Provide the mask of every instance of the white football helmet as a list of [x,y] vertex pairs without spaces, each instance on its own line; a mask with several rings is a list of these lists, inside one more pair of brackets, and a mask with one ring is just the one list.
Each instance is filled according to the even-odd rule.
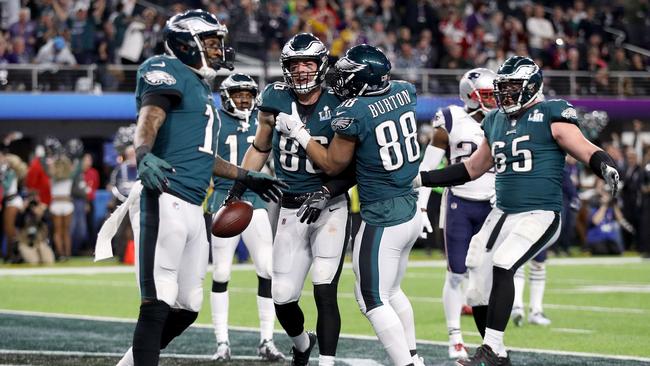
[[459,85],[459,96],[469,111],[476,111],[481,110],[484,114],[497,107],[494,92],[494,81],[497,77],[496,73],[488,69],[482,68],[476,68],[468,71],[462,76]]

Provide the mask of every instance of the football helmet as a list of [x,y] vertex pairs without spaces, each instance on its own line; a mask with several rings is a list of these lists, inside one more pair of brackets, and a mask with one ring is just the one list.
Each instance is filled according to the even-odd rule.
[[347,99],[362,95],[371,95],[380,94],[386,91],[389,87],[391,64],[387,57],[380,49],[366,44],[362,44],[350,48],[343,57],[336,62],[333,87],[335,93],[343,99]]
[[59,139],[53,136],[46,136],[43,143],[45,151],[45,156],[50,157],[52,157],[61,154],[64,150],[62,145]]
[[476,68],[466,72],[462,77],[459,84],[459,95],[468,110],[474,113],[480,110],[485,114],[496,107],[496,102],[494,96],[494,81],[496,78],[496,73],[488,69],[482,68]]
[[83,154],[84,150],[84,146],[82,141],[81,140],[77,138],[73,138],[73,139],[68,140],[65,146],[66,154],[67,152],[68,157],[72,159],[76,159],[80,158]]
[[[191,10],[175,15],[168,20],[163,30],[164,44],[167,52],[177,58],[186,65],[193,68],[197,65],[201,65],[197,72],[206,79],[211,80],[216,76],[216,71],[222,67],[230,70],[234,68],[231,61],[234,57],[234,52],[230,47],[226,48],[224,42],[228,31],[226,26],[220,23],[214,14],[201,10]],[[211,59],[206,49],[205,38],[217,36],[221,41],[219,47],[221,51],[221,58]]]
[[495,95],[498,107],[506,114],[514,114],[529,106],[542,96],[543,90],[543,79],[542,72],[538,65],[530,58],[521,56],[512,56],[505,61],[500,67],[497,72],[497,77],[494,84]]
[[[328,59],[329,52],[324,44],[317,37],[310,33],[299,33],[286,42],[282,50],[280,60],[285,82],[297,93],[301,94],[305,94],[315,89],[321,85],[329,68]],[[292,73],[290,69],[291,62],[295,60],[312,60],[316,62],[317,66],[317,70],[313,72],[309,72],[306,76],[308,80],[304,82],[295,83],[294,79],[300,77],[299,73]]]
[[[221,84],[219,89],[221,98],[222,108],[229,114],[239,119],[247,121],[256,104],[256,99],[258,92],[258,85],[253,78],[248,75],[240,73],[235,73],[228,76]],[[252,95],[252,99],[248,108],[240,109],[232,98],[231,94],[239,91],[249,91]]]

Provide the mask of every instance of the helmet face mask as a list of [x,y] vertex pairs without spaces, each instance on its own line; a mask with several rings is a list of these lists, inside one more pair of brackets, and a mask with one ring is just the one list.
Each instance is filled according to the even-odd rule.
[[515,114],[533,104],[542,97],[543,87],[543,80],[542,73],[538,66],[530,58],[518,56],[512,56],[504,62],[497,72],[497,77],[494,81],[494,88],[497,104],[501,111],[507,114]]
[[258,84],[249,75],[238,73],[229,75],[221,84],[220,92],[222,107],[227,113],[239,119],[247,121],[256,105],[256,98],[258,94]]
[[329,68],[328,59],[329,52],[323,43],[316,37],[310,33],[300,33],[290,39],[283,47],[280,60],[284,78],[286,84],[295,92],[299,94],[306,94],[319,87],[323,82]]
[[459,83],[459,95],[468,110],[473,111],[481,111],[485,114],[497,106],[494,93],[494,81],[497,75],[491,70],[483,68],[476,68],[466,72],[461,79]]
[[377,48],[364,44],[350,48],[347,52],[345,56],[338,60],[334,68],[332,87],[334,91],[340,98],[347,99],[363,95],[374,95],[384,93],[389,87],[391,64],[383,52]]

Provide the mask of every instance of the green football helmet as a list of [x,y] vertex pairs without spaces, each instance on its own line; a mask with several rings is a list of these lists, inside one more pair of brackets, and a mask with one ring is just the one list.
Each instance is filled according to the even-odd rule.
[[514,114],[529,106],[542,96],[543,90],[543,77],[542,72],[538,65],[530,58],[521,56],[512,56],[503,63],[498,70],[494,85],[495,95],[499,109],[507,114]]
[[[299,33],[286,42],[282,50],[280,60],[285,82],[297,93],[304,94],[314,90],[322,84],[329,68],[328,58],[329,52],[323,42],[311,33]],[[311,60],[315,62],[317,66],[316,71],[307,73],[306,77],[307,81],[295,83],[295,79],[306,76],[297,74],[290,71],[291,62],[295,60]]]
[[[221,84],[219,89],[221,100],[223,110],[235,117],[243,120],[248,119],[251,113],[255,109],[256,103],[256,98],[258,94],[258,85],[254,79],[247,74],[239,73],[235,73],[228,76]],[[239,109],[232,97],[232,94],[239,91],[249,91],[252,96],[252,100],[250,103],[250,107],[246,109]]]
[[387,57],[380,49],[366,44],[351,47],[342,58],[337,61],[334,67],[335,71],[333,85],[334,92],[341,98],[346,99],[364,95],[374,95],[384,93],[389,87],[391,64]]
[[[234,68],[231,61],[234,60],[234,50],[224,45],[225,39],[228,32],[227,27],[219,22],[216,16],[206,11],[200,10],[191,10],[175,15],[168,20],[163,30],[164,42],[167,53],[174,56],[186,65],[193,68],[196,64],[202,66],[196,71],[210,81],[216,76],[216,71],[223,67],[230,70]],[[204,42],[204,38],[217,36],[221,41],[221,59],[210,59]]]

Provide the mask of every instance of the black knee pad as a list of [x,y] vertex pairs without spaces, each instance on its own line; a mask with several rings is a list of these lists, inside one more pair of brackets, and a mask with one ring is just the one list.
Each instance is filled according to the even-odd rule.
[[222,293],[227,291],[228,282],[219,282],[213,281],[212,284],[212,292],[218,293]]
[[301,334],[304,329],[304,315],[297,302],[297,301],[284,304],[274,304],[277,318],[289,337],[295,337]]
[[268,279],[258,276],[258,296],[266,298],[270,298],[272,297],[271,286],[271,279]]
[[134,332],[133,341],[133,354],[135,364],[139,366],[153,366],[158,365],[159,357],[161,346],[161,337],[170,309],[169,305],[162,301],[158,300],[141,304],[139,318]]
[[317,326],[317,330],[319,345],[319,350],[321,355],[335,356],[337,345],[340,332],[341,324],[340,314],[337,301],[337,283],[331,283],[333,284],[314,285],[314,295],[318,312]]
[[194,322],[198,316],[198,312],[194,312],[182,309],[171,309],[164,326],[161,338],[161,349],[164,349],[174,338],[178,336]]

